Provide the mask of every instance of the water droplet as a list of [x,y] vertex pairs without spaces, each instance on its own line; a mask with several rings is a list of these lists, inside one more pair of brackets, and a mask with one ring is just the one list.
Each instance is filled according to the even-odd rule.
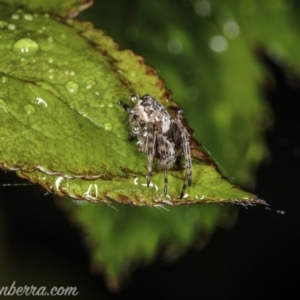
[[1,79],[2,84],[3,83],[6,83],[7,81],[7,77],[3,76]]
[[36,53],[39,49],[39,48],[38,44],[34,41],[28,38],[24,38],[19,40],[13,45],[13,51],[18,54],[32,55]]
[[48,77],[51,81],[54,77],[53,75],[49,75]]
[[17,28],[15,24],[9,24],[8,27],[9,30],[15,30]]
[[227,39],[225,37],[221,36],[215,36],[211,38],[209,44],[211,49],[216,52],[222,52],[226,50],[227,50],[228,46]]
[[110,131],[112,130],[112,126],[111,123],[105,123],[103,126],[105,130]]
[[27,105],[26,105],[23,107],[27,114],[30,115],[34,113],[35,112],[35,108],[31,105],[29,104]]
[[0,29],[3,29],[7,27],[8,25],[9,24],[5,21],[0,20]]
[[38,105],[40,105],[46,107],[48,106],[47,102],[41,98],[37,97],[34,103]]
[[30,14],[24,14],[23,18],[28,21],[32,21],[33,19],[32,15]]
[[106,105],[102,103],[98,106],[101,108],[104,108],[105,106]]
[[74,71],[70,71],[70,76],[74,76],[75,74],[75,72]]
[[14,14],[10,17],[15,20],[19,19],[19,15],[15,13],[16,14]]
[[72,81],[70,81],[66,83],[65,86],[67,90],[70,94],[76,94],[78,92],[79,88],[78,84]]
[[51,68],[47,71],[50,73],[53,73],[54,71],[55,70]]
[[52,64],[54,61],[55,60],[51,57],[49,57],[48,60],[48,62]]
[[4,111],[6,114],[8,112],[7,105],[3,99],[0,99],[0,111]]
[[109,108],[113,108],[114,105],[111,103],[109,103],[108,106]]
[[99,91],[95,91],[95,95],[98,96],[100,95]]
[[96,81],[94,80],[88,80],[86,83],[86,89],[91,89],[96,85]]

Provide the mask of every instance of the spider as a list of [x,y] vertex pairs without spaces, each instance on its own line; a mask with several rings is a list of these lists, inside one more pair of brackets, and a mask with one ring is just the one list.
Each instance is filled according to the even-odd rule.
[[189,140],[189,134],[181,122],[183,118],[183,113],[182,109],[179,110],[176,118],[171,118],[166,109],[152,97],[148,93],[141,97],[137,94],[133,94],[128,99],[135,105],[131,107],[120,101],[120,103],[129,115],[129,122],[131,126],[130,140],[136,137],[138,139],[137,148],[145,154],[148,160],[147,175],[147,186],[149,187],[151,181],[151,177],[153,162],[155,160],[159,169],[164,171],[164,195],[166,196],[168,192],[168,171],[175,163],[179,163],[181,157],[183,153],[185,157],[185,166],[186,172],[180,197],[181,200],[185,193],[186,188],[191,185],[192,179],[192,171],[191,154]]

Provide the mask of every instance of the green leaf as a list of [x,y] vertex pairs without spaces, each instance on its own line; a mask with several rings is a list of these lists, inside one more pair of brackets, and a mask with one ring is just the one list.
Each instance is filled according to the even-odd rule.
[[123,203],[154,206],[165,204],[173,205],[194,203],[221,202],[260,203],[256,197],[237,188],[223,178],[207,155],[200,150],[197,142],[191,138],[191,144],[193,156],[193,184],[188,190],[184,199],[178,200],[184,176],[182,168],[169,171],[169,197],[162,196],[163,177],[160,171],[153,175],[153,187],[149,188],[145,187],[146,158],[128,139],[129,130],[128,115],[118,103],[120,99],[125,100],[133,91],[142,94],[149,93],[166,106],[172,115],[179,106],[170,99],[170,93],[164,86],[162,80],[157,77],[153,68],[144,65],[142,58],[136,56],[130,51],[119,51],[114,42],[100,31],[94,30],[90,23],[81,23],[75,20],[58,20],[43,14],[35,14],[29,19],[25,11],[18,12],[18,19],[13,11],[5,10],[0,10],[6,13],[2,15],[0,54],[2,58],[0,68],[1,128],[0,162],[3,168],[10,170],[16,170],[19,175],[42,185],[49,190],[76,199],[83,199],[91,201],[108,201],[113,200]]
[[[88,8],[93,4],[93,0],[66,0],[62,1],[58,0],[47,1],[33,0],[14,0],[12,5],[16,8],[16,12],[13,14],[12,18],[18,18],[18,13],[21,13],[23,9],[28,12],[50,13],[55,14],[64,17],[74,17],[80,12]],[[9,8],[12,4],[12,0],[1,0],[4,9],[6,4]],[[31,19],[30,14],[26,13],[27,14],[22,14],[24,18]]]

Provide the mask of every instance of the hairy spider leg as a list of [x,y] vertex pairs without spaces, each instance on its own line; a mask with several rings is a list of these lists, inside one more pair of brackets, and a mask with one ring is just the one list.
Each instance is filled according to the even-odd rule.
[[143,152],[147,155],[148,159],[147,176],[147,186],[149,187],[151,179],[152,171],[153,160],[155,151],[156,136],[155,133],[155,124],[151,123],[146,123],[145,126],[147,132],[144,143],[143,148]]
[[[164,171],[164,195],[166,196],[168,193],[168,172],[167,153],[167,147],[166,143],[165,138],[164,136],[160,128],[160,130],[157,130],[157,150],[159,154],[159,158],[160,160],[159,164],[160,166]],[[158,127],[161,128],[161,127],[162,126]]]
[[122,101],[121,100],[117,103],[119,104],[123,107],[125,111],[129,113],[130,107],[131,106],[129,106]]
[[[175,149],[181,152],[179,153],[183,152],[185,159],[185,163],[186,173],[182,189],[180,196],[180,199],[182,199],[185,193],[186,188],[191,185],[192,181],[192,170],[191,153],[189,143],[189,135],[187,131],[180,121],[181,117],[180,115],[178,118],[173,120],[173,123],[175,127],[173,133],[174,131],[175,139],[177,134],[180,134],[181,138],[180,149]],[[175,143],[175,147],[177,146],[178,148],[179,144]],[[176,130],[176,126],[177,128],[179,130]]]

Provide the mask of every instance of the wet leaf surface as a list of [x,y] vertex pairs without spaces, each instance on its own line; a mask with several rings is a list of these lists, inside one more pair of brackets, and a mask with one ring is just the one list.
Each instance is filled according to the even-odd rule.
[[196,141],[191,138],[191,144],[193,155],[193,183],[182,200],[178,200],[185,170],[178,168],[169,172],[169,197],[162,196],[162,173],[157,171],[153,178],[153,187],[147,188],[145,184],[146,157],[136,149],[135,142],[129,143],[128,138],[130,128],[127,114],[118,103],[120,99],[125,100],[133,92],[150,94],[160,101],[174,114],[178,106],[172,99],[162,80],[157,77],[153,68],[144,65],[143,59],[135,55],[130,51],[120,51],[112,40],[100,31],[94,30],[89,23],[81,23],[75,20],[57,20],[43,14],[35,14],[29,19],[24,17],[28,13],[20,11],[7,13],[2,22],[8,22],[1,30],[1,90],[0,94],[2,130],[1,135],[1,166],[9,170],[17,170],[19,174],[33,182],[41,184],[51,191],[77,199],[97,201],[115,200],[122,203],[156,206],[160,204],[176,205],[181,204],[216,202],[231,202],[254,203],[259,202],[255,196],[240,190],[222,177],[208,156],[200,150]]

